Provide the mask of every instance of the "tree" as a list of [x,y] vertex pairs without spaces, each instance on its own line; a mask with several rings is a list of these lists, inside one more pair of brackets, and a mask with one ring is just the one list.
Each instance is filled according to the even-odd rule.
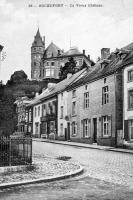
[[14,74],[11,75],[10,80],[8,80],[7,84],[11,85],[15,83],[22,83],[22,82],[27,80],[27,76],[25,72],[22,70],[18,71],[15,71]]
[[60,79],[62,80],[66,78],[68,73],[74,74],[76,71],[76,63],[73,57],[70,57],[68,62],[66,62],[64,67],[61,66],[59,76]]

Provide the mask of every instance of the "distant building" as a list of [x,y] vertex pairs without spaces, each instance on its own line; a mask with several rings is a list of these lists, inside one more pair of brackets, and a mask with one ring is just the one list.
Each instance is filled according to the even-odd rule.
[[43,40],[42,39],[38,28],[38,30],[34,39],[34,42],[32,43],[31,52],[31,78],[37,80],[43,80],[50,79],[59,80],[59,77],[60,67],[64,67],[65,63],[68,62],[69,58],[72,57],[73,57],[76,62],[76,70],[79,70],[83,64],[85,62],[88,67],[91,67],[95,63],[91,60],[89,54],[87,57],[85,54],[85,50],[81,53],[78,49],[77,47],[71,47],[69,51],[65,52],[57,46],[52,42],[50,44],[46,49],[45,46],[45,36]]
[[[20,97],[13,103],[16,104],[17,121],[17,131],[20,132],[29,132],[27,131],[31,132],[31,128],[30,130],[28,130],[27,125],[28,116],[26,112],[26,105],[28,105],[30,101],[30,100],[29,98],[25,96],[26,97]],[[30,118],[32,117],[30,116],[29,116]]]

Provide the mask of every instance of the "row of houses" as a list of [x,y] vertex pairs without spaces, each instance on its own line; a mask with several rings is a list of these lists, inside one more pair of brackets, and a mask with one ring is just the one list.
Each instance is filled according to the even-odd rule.
[[115,52],[109,53],[109,49],[102,49],[102,57],[93,67],[89,68],[83,69],[73,75],[72,74],[68,74],[66,79],[56,84],[49,84],[47,89],[30,101],[26,107],[26,121],[25,123],[26,131],[30,131],[34,137],[45,137],[58,140],[64,140],[88,143],[96,143],[99,145],[118,146],[132,144],[133,136],[133,43],[123,48],[115,50]]

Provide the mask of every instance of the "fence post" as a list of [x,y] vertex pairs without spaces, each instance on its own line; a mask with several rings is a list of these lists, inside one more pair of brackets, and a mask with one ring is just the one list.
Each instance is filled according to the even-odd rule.
[[11,137],[9,135],[9,166],[11,166],[11,155],[12,157],[11,149],[12,151],[11,146]]

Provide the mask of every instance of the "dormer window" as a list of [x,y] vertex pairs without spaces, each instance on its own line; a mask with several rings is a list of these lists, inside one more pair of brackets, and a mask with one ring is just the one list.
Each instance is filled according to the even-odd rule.
[[101,61],[101,67],[102,69],[106,67],[110,62],[110,60],[105,59]]
[[125,49],[121,49],[118,54],[121,60],[122,59],[123,59],[129,54],[130,50]]

